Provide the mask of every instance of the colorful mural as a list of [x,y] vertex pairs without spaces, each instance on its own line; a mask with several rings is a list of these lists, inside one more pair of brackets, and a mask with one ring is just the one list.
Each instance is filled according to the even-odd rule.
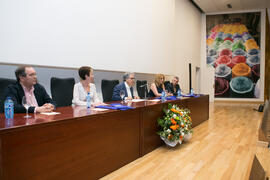
[[259,82],[260,76],[260,49],[259,45],[260,37],[260,29],[258,28],[260,23],[260,13],[256,12],[257,13],[249,13],[218,15],[208,15],[206,20],[207,28],[207,64],[215,67],[215,97],[234,98],[259,98],[258,92],[260,88]]

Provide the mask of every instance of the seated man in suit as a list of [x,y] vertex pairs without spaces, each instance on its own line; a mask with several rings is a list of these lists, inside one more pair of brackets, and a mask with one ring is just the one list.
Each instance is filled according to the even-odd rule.
[[134,73],[125,73],[123,77],[123,82],[115,86],[113,92],[112,100],[114,101],[118,101],[122,100],[120,96],[120,92],[122,89],[125,93],[124,99],[126,100],[139,99],[137,96],[134,96],[133,87],[135,83],[135,77]]
[[178,85],[179,81],[179,79],[176,75],[172,80],[171,83],[169,83],[166,87],[166,91],[167,89],[168,93],[174,94],[172,95],[177,96],[177,92],[180,88],[179,83]]
[[27,66],[21,66],[23,67],[18,67],[15,73],[17,80],[18,81],[14,84],[9,85],[5,90],[5,97],[11,97],[14,103],[14,112],[17,113],[22,113],[27,112],[25,108],[22,104],[22,99],[25,95],[27,103],[31,106],[27,109],[29,113],[38,112],[49,112],[53,111],[55,107],[55,103],[53,101],[49,96],[43,86],[37,83],[37,79],[36,72],[33,67]]

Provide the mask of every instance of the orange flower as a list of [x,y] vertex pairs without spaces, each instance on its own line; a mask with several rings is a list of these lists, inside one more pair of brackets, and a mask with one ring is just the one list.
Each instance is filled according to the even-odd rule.
[[173,125],[169,127],[173,130],[175,130],[179,128],[179,125]]
[[181,124],[181,127],[185,127],[185,125],[183,124]]
[[183,113],[177,110],[172,108],[173,109],[169,109],[175,113],[177,113],[181,115],[182,117]]
[[172,139],[173,137],[173,135],[169,134],[168,137],[168,139]]
[[183,139],[183,135],[181,135],[178,137],[182,140]]
[[172,117],[171,119],[171,123],[173,124],[177,124],[177,123]]

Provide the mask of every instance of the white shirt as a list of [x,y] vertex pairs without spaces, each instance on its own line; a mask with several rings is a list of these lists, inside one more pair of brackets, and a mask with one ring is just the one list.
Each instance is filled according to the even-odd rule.
[[131,97],[132,99],[132,94],[129,86],[125,81],[124,83],[127,91],[128,97]]
[[[73,94],[73,98],[72,103],[75,105],[86,105],[86,97],[87,93],[85,89],[84,89],[82,84],[81,83],[80,81],[78,84],[77,82],[74,86]],[[96,92],[96,88],[94,84],[92,83],[90,83],[90,90],[91,104],[93,103],[97,103],[101,102],[98,97]]]

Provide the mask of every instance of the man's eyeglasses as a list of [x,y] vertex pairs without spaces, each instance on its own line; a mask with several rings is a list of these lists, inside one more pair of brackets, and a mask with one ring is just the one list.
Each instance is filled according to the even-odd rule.
[[38,75],[35,73],[31,73],[33,74],[25,74],[31,77]]

